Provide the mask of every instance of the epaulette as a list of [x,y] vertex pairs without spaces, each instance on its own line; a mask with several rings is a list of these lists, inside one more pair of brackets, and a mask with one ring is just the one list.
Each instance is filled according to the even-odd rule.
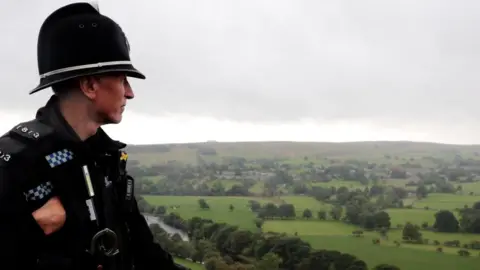
[[9,131],[13,134],[29,140],[39,140],[49,135],[53,134],[54,130],[49,126],[35,119],[33,120],[21,123],[17,125]]
[[29,142],[33,142],[41,140],[49,135],[53,134],[54,130],[50,127],[36,120],[31,121],[25,122],[19,124],[12,128],[9,132],[4,135],[0,137],[0,167],[4,166],[10,163],[14,160],[16,156],[20,155],[30,144]]

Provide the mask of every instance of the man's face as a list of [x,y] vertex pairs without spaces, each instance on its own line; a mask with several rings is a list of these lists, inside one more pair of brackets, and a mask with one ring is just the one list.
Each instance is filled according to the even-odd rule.
[[113,75],[108,75],[96,76],[93,85],[94,90],[92,94],[91,99],[99,121],[101,124],[120,123],[122,119],[122,114],[125,108],[127,100],[135,97],[126,76],[122,74],[115,74]]

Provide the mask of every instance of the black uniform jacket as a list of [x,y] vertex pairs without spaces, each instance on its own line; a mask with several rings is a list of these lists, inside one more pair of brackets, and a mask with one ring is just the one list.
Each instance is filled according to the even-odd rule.
[[[149,269],[184,269],[174,264],[171,256],[155,243],[151,232],[144,217],[139,211],[134,197],[128,205],[121,199],[125,196],[126,188],[119,176],[119,166],[124,144],[110,139],[102,129],[98,130],[97,134],[83,143],[60,114],[57,98],[53,96],[45,106],[39,109],[34,120],[19,124],[0,138],[0,269],[96,269],[100,263],[104,269],[132,269],[133,264],[136,270]],[[60,230],[47,236],[33,218],[32,212],[39,208],[54,196],[59,197],[66,211],[66,222]],[[119,240],[119,254],[109,260],[95,258],[87,253],[93,235],[101,229],[107,227],[116,232]],[[95,212],[99,225],[91,220],[92,213],[86,201],[89,197],[83,169],[86,165],[95,191],[94,200]]]

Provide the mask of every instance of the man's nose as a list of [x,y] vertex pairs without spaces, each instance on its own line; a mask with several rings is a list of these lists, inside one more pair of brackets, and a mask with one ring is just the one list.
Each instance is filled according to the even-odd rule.
[[128,99],[133,99],[134,97],[135,96],[133,91],[131,87],[129,86],[126,87],[125,97]]

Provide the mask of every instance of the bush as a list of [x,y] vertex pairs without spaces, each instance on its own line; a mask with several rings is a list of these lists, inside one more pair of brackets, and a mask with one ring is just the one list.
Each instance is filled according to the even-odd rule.
[[458,254],[461,256],[466,257],[470,256],[470,252],[464,249],[462,249],[458,251]]

